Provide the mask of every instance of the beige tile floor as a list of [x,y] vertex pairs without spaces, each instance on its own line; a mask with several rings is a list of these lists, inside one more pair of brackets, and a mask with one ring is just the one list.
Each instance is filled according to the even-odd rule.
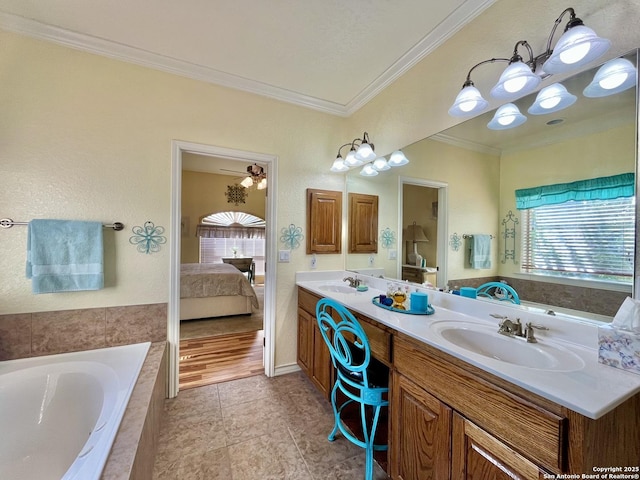
[[[333,415],[330,404],[321,397],[303,373],[299,372],[268,379],[263,375],[182,391],[176,398],[165,400],[165,414],[153,475],[154,480],[271,480],[354,480],[364,478],[364,451],[340,436],[333,442],[328,442],[327,436],[333,425]],[[375,480],[381,480],[389,478],[376,463]]]

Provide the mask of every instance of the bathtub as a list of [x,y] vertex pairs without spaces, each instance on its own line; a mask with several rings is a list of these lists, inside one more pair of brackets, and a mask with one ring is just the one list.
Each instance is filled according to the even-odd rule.
[[99,479],[149,347],[150,342],[109,348],[0,362],[0,479],[5,480],[54,480],[90,480]]

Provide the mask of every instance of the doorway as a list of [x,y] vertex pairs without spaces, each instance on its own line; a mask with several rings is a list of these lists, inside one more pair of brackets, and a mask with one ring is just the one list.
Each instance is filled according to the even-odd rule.
[[[399,232],[403,232],[403,237],[400,243],[403,247],[399,253],[403,259],[398,262],[399,266],[407,265],[410,257],[415,260],[411,254],[416,250],[425,260],[425,268],[429,267],[422,276],[420,283],[428,281],[437,287],[442,288],[446,285],[447,259],[447,210],[448,184],[436,181],[407,177],[399,177],[398,191],[399,195]],[[414,226],[413,222],[422,227],[421,231],[428,240],[417,244],[413,248],[405,239],[407,227]],[[429,272],[431,268],[435,268],[435,283]],[[398,278],[403,278],[403,271],[398,271]]]
[[[170,277],[171,281],[168,324],[169,368],[168,397],[174,397],[179,390],[180,346],[180,289],[181,243],[185,228],[185,224],[182,214],[182,181],[184,159],[189,156],[196,156],[205,162],[228,162],[233,170],[244,171],[247,165],[255,163],[265,165],[268,172],[265,205],[265,245],[264,256],[266,260],[275,258],[275,235],[274,231],[276,214],[275,196],[277,172],[277,160],[275,156],[242,151],[207,145],[174,141],[172,152],[172,213]],[[261,287],[264,301],[259,302],[263,313],[263,325],[264,339],[260,338],[260,346],[257,339],[244,339],[252,344],[249,348],[261,351],[264,365],[263,370],[267,376],[272,376],[274,368],[274,331],[275,317],[274,312],[275,280],[274,261],[266,261],[266,266]],[[189,223],[193,223],[195,219],[189,219]]]

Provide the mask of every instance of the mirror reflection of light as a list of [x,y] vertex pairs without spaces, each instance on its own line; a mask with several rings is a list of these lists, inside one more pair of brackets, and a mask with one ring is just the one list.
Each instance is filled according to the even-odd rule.
[[605,89],[610,90],[615,88],[623,84],[626,79],[627,79],[628,75],[625,71],[620,73],[617,73],[612,75],[607,78],[605,78],[598,82],[601,87]]
[[498,117],[498,122],[502,125],[509,125],[515,121],[516,117],[516,116],[512,114],[510,115],[506,115],[499,118]]
[[552,97],[541,101],[540,106],[544,109],[550,109],[556,106],[560,103],[560,97]]

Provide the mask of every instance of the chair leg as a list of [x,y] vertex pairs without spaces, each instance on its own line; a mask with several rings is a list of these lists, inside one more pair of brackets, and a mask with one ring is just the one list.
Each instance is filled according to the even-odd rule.
[[333,429],[329,435],[328,439],[331,443],[335,440],[337,432],[339,428],[340,417],[340,413],[336,405],[337,391],[339,384],[339,380],[336,381],[332,390],[331,397],[331,403],[334,414],[334,425]]

